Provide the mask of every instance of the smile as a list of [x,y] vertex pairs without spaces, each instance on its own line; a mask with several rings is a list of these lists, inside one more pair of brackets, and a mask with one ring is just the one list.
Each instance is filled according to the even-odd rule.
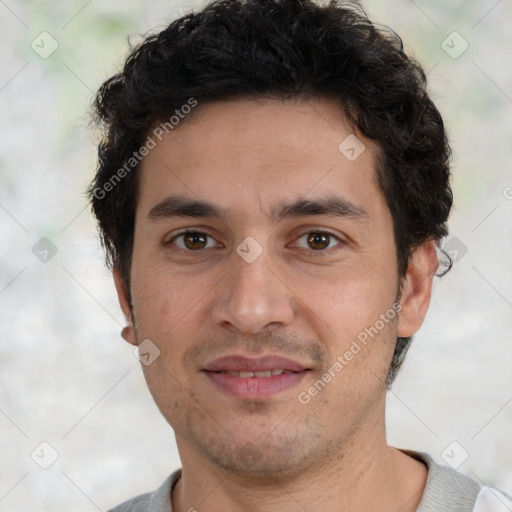
[[220,371],[215,373],[220,373],[243,378],[263,377],[264,378],[282,374],[285,373],[296,373],[290,370],[278,369],[271,369],[273,370],[259,371],[254,372],[250,371]]
[[258,371],[204,371],[202,372],[214,386],[218,390],[222,393],[239,399],[250,400],[260,400],[269,399],[283,392],[299,385],[301,381],[310,370],[306,369],[297,371],[286,370],[278,368],[272,370]]

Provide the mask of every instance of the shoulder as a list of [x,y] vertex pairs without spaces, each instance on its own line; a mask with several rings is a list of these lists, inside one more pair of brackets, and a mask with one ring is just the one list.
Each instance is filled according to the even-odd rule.
[[410,456],[425,463],[428,468],[428,476],[422,499],[416,512],[443,512],[447,511],[454,512],[510,512],[512,503],[511,498],[499,490],[483,485],[450,467],[437,464],[428,454],[406,450],[400,450]]
[[145,493],[134,498],[130,499],[111,509],[107,512],[148,512],[148,504],[151,497],[153,493]]
[[128,500],[109,510],[108,512],[172,512],[171,503],[171,493],[174,486],[181,476],[181,469],[178,469],[171,474],[162,484],[159,488],[152,492],[145,493]]

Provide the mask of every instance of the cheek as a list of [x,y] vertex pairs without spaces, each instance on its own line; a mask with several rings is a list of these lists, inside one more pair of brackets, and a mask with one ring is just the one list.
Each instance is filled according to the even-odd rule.
[[161,272],[158,268],[152,268],[142,269],[138,266],[138,271],[134,275],[133,280],[132,297],[136,315],[136,320],[139,334],[144,333],[144,335],[150,338],[159,334],[167,323],[172,322],[172,318],[180,313],[178,308],[183,307],[184,302],[180,297],[180,284],[168,279],[164,279]]
[[164,318],[171,314],[174,310],[177,302],[177,297],[172,297],[164,296],[161,301],[160,306],[159,304],[160,310],[160,314],[162,318]]
[[133,300],[136,316],[138,336],[150,338],[164,347],[167,340],[173,339],[173,350],[179,350],[180,340],[187,338],[179,333],[188,333],[188,337],[197,330],[200,323],[197,315],[204,315],[204,309],[208,299],[208,290],[212,288],[215,281],[210,282],[206,276],[199,278],[189,275],[185,276],[175,271],[154,266],[138,273],[136,282],[139,284],[133,288]]
[[376,320],[390,308],[394,302],[396,283],[394,279],[394,274],[382,268],[376,262],[368,268],[331,269],[328,273],[314,278],[310,276],[295,278],[294,292],[304,306],[303,310],[305,314],[316,318],[320,329],[324,329],[328,337],[336,336],[340,341],[355,336],[364,328],[374,324]]
[[361,403],[365,403],[364,393],[379,393],[384,385],[396,338],[396,320],[399,316],[392,307],[395,300],[395,284],[382,276],[380,281],[349,278],[336,281],[327,281],[307,295],[305,290],[300,293],[305,297],[303,310],[305,315],[309,315],[307,323],[314,326],[317,336],[329,352],[329,360],[322,372],[334,374],[333,384],[325,394],[319,393],[317,400],[341,404],[339,408],[352,407],[354,401],[361,399]]

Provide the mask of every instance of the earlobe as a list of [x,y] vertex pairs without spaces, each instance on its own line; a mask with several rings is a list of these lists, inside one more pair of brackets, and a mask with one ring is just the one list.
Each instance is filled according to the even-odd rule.
[[433,239],[429,239],[415,249],[412,254],[409,267],[406,274],[402,288],[402,295],[400,300],[402,307],[400,314],[398,325],[398,337],[410,337],[421,327],[429,307],[432,289],[432,282],[439,265],[439,261],[437,255],[435,242]]
[[137,347],[137,343],[134,328],[130,321],[130,325],[126,326],[122,329],[121,334],[122,338],[129,343]]
[[113,272],[113,276],[116,289],[120,306],[124,314],[127,324],[127,326],[122,329],[121,336],[129,343],[135,346],[137,345],[137,341],[132,316],[127,290],[124,282],[122,278],[118,267],[114,265]]

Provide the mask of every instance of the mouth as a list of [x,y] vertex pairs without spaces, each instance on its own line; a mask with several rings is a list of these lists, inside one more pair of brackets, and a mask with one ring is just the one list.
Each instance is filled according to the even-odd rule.
[[251,358],[237,355],[219,358],[206,365],[202,371],[215,386],[222,392],[238,398],[259,400],[273,396],[297,385],[311,369],[295,361],[275,355],[269,355],[257,358]]
[[216,373],[225,374],[242,378],[252,378],[256,377],[261,378],[267,378],[272,376],[279,375],[286,373],[297,373],[290,370],[280,369],[271,369],[273,370],[257,371],[225,371],[213,372]]
[[[203,370],[213,372],[235,372],[258,373],[271,371],[298,372],[308,368],[297,361],[277,355],[270,354],[255,358],[242,355],[231,355],[218,358],[206,364]],[[251,375],[246,376],[251,378]]]

